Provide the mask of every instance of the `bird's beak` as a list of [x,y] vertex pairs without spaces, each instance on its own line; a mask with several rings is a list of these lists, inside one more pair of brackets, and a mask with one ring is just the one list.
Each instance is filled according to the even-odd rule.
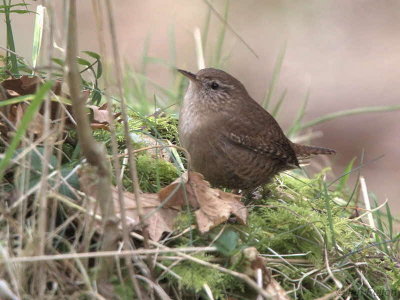
[[195,81],[199,81],[198,80],[195,74],[191,73],[191,72],[180,69],[177,69],[178,73],[179,72],[186,77],[192,81],[197,82]]

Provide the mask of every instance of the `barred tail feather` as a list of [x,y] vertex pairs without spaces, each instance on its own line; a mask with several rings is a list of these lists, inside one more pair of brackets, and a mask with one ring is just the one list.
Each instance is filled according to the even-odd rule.
[[336,153],[336,151],[331,149],[321,147],[311,146],[296,144],[293,143],[292,145],[297,157],[307,157],[313,155],[332,155]]

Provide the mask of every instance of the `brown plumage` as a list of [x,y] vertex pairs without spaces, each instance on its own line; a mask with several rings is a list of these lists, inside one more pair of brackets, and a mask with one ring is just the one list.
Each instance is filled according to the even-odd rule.
[[334,150],[324,148],[294,144],[286,137],[276,120],[254,100],[250,97],[242,83],[227,73],[218,69],[206,68],[195,74],[182,70],[178,70],[191,80],[184,99],[180,114],[179,131],[181,143],[190,153],[192,166],[194,170],[202,173],[211,184],[225,187],[243,189],[251,189],[269,181],[273,176],[282,171],[298,167],[299,165],[298,159],[320,154],[335,154]]

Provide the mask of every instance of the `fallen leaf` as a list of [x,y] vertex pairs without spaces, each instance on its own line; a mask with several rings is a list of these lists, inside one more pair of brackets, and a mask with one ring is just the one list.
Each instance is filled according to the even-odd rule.
[[[18,78],[10,78],[5,80],[0,83],[0,101],[35,93],[38,86],[42,84],[42,78],[35,76],[29,76],[25,75]],[[18,125],[19,121],[24,113],[26,108],[30,104],[27,102],[25,103],[18,103],[0,107],[0,110],[9,122],[1,122],[0,127],[0,133],[7,136],[7,133],[13,131]],[[93,121],[91,125],[93,129],[100,129],[98,128],[109,130],[108,126],[110,121],[108,117],[108,113],[105,105],[100,107],[92,106],[89,107],[92,113],[92,117]],[[60,104],[64,106],[62,110],[67,111],[72,115],[72,106],[61,99],[60,102],[53,98],[50,104],[50,119],[59,121]],[[41,136],[43,132],[44,117],[44,106],[43,104],[38,113],[32,121],[29,131],[37,136]],[[62,81],[56,81],[52,89],[54,94],[60,96],[62,93]],[[83,90],[81,93],[81,101],[86,102],[90,94],[89,90]],[[66,119],[65,125],[68,127],[74,126],[74,123],[66,115],[62,116]],[[113,118],[117,118],[120,114],[116,113]],[[68,99],[68,95],[63,95]]]
[[203,234],[212,228],[228,220],[231,214],[235,216],[240,223],[245,224],[247,220],[247,209],[240,200],[241,196],[230,193],[224,192],[218,189],[211,188],[209,184],[200,173],[191,172],[185,174],[168,186],[162,189],[159,193],[160,199],[165,202],[168,199],[167,205],[184,205],[189,204],[193,207],[198,209],[195,213],[199,231]]
[[36,92],[37,86],[41,81],[39,77],[35,76],[30,76],[24,75],[19,78],[13,78],[4,80],[1,84],[5,89],[7,93],[9,98],[20,96],[24,95],[33,94]]
[[[177,216],[180,211],[179,207],[167,207],[163,206],[157,194],[145,193],[141,193],[140,198],[141,204],[146,221],[147,228],[151,240],[158,241],[164,232],[172,232],[175,221]],[[124,202],[126,219],[127,225],[132,227],[132,229],[137,229],[137,225],[139,224],[139,217],[137,209],[137,204],[134,193],[124,192]],[[114,188],[113,195],[113,199],[116,213],[120,218],[120,211],[121,211],[118,198],[118,193],[116,188]]]
[[[2,93],[1,100],[5,100],[24,95],[34,94],[38,86],[42,83],[42,79],[36,76],[29,76],[25,75],[18,78],[13,78],[7,79],[0,83],[0,89]],[[28,102],[24,103],[17,103],[6,106],[0,108],[0,110],[8,121],[9,122],[2,122],[5,126],[0,126],[1,133],[6,136],[8,132],[12,132],[16,126],[18,128],[19,123],[29,104]],[[29,132],[40,136],[43,132],[44,121],[43,112],[43,106],[32,120],[28,129]],[[51,102],[51,115],[54,115],[54,120],[58,109],[59,103]],[[61,94],[61,82],[56,82],[52,89],[55,94]]]
[[91,105],[87,106],[91,111],[92,116],[91,117],[92,122],[101,124],[110,123],[112,120],[109,118],[107,109],[102,109],[99,107]]
[[270,269],[266,268],[267,261],[264,257],[263,258],[255,247],[250,247],[243,250],[241,254],[233,257],[233,264],[236,260],[240,259],[240,263],[244,265],[244,273],[252,277],[257,281],[261,278],[258,278],[259,271],[261,271],[263,288],[266,293],[270,295],[269,299],[278,300],[289,300],[291,299],[287,294],[280,284],[273,278]]
[[[172,232],[175,221],[177,216],[180,211],[180,207],[163,206],[159,198],[158,194],[144,193],[140,193],[140,200],[150,239],[156,241],[160,240],[164,232]],[[137,209],[137,202],[133,193],[127,192],[123,192],[124,208],[126,223],[131,230],[141,230],[139,217]],[[79,181],[83,192],[88,196],[96,198],[98,190],[97,184],[98,186],[97,175],[95,169],[89,166],[84,166],[86,167],[79,170]],[[121,218],[121,210],[118,195],[118,191],[116,187],[112,187],[112,200],[117,218]],[[96,203],[89,202],[88,209],[92,214],[96,208]],[[98,224],[100,229],[100,221]]]
[[28,130],[30,133],[35,134],[41,136],[43,133],[44,128],[45,120],[44,116],[40,113],[37,113],[35,117],[31,121]]
[[22,119],[25,109],[23,104],[18,104],[12,108],[14,108],[14,110],[12,111],[14,114],[14,120],[12,120],[12,121],[16,128],[17,126],[18,128],[21,119]]
[[91,114],[90,112],[91,125],[92,129],[102,129],[109,130],[109,129],[108,125],[115,120],[122,114],[120,113],[115,113],[112,118],[110,118],[108,112],[106,103],[100,107],[99,107],[91,105],[86,106],[90,109]]

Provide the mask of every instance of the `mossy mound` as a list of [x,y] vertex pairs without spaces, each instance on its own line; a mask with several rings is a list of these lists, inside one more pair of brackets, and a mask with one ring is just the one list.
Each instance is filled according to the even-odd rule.
[[[324,172],[310,179],[295,171],[277,176],[274,182],[264,187],[259,191],[264,197],[260,200],[253,200],[249,207],[249,220],[246,226],[231,224],[226,224],[213,229],[209,234],[201,235],[195,230],[173,242],[185,247],[189,245],[208,246],[217,235],[221,235],[214,243],[220,250],[220,254],[203,256],[205,260],[217,260],[227,268],[241,272],[242,268],[238,260],[245,248],[254,247],[267,258],[267,267],[271,270],[274,277],[291,297],[298,299],[315,299],[336,291],[344,298],[350,296],[359,299],[374,299],[374,293],[380,295],[382,299],[395,299],[400,292],[399,286],[400,272],[396,260],[397,243],[377,243],[385,239],[390,240],[390,236],[378,228],[374,229],[361,219],[351,218],[353,212],[352,205],[347,203],[351,193],[326,186]],[[201,288],[205,283],[209,285],[216,299],[225,299],[228,294],[240,299],[248,299],[252,292],[241,280],[209,268],[206,276],[203,267],[189,262],[182,262],[171,270],[183,278],[177,281],[175,277],[169,278],[193,293],[205,293]],[[182,223],[187,223],[191,218],[182,218]],[[368,288],[367,283],[372,287],[373,291]]]
[[[341,298],[375,299],[378,294],[383,299],[395,299],[400,293],[400,273],[397,263],[397,255],[398,243],[393,232],[394,220],[388,207],[385,214],[377,210],[372,213],[378,226],[374,228],[365,223],[367,218],[358,218],[356,213],[366,213],[355,204],[357,193],[347,187],[348,175],[334,183],[327,183],[326,178],[327,169],[309,179],[300,169],[280,174],[269,184],[259,189],[248,200],[249,217],[247,225],[238,225],[233,221],[215,228],[202,236],[195,228],[194,213],[189,210],[182,212],[176,223],[174,235],[179,236],[172,239],[167,238],[162,242],[169,247],[205,246],[214,245],[220,250],[216,253],[200,254],[194,256],[239,272],[243,272],[243,250],[254,246],[260,254],[266,256],[268,269],[290,297],[298,299],[314,299],[335,292]],[[249,299],[257,297],[252,290],[241,280],[228,274],[185,260],[178,263],[167,260],[162,263],[170,268],[171,272],[155,268],[162,281],[173,290],[179,290],[181,299],[206,296],[205,285],[210,289],[215,299],[225,299],[229,296],[235,299]],[[162,187],[167,185],[179,176],[181,169],[175,159],[185,159],[168,155],[161,157],[159,152],[145,151],[136,154],[138,173],[141,189],[147,192],[156,192]],[[174,117],[168,116],[143,118],[136,115],[130,117],[129,126],[133,144],[136,150],[152,147],[152,138],[157,144],[167,143],[174,144],[178,143],[177,121]],[[127,147],[122,124],[117,124],[118,145],[121,152]],[[98,140],[105,142],[110,153],[110,132],[99,130],[94,133]],[[124,174],[124,186],[129,190],[133,187],[127,167]]]

